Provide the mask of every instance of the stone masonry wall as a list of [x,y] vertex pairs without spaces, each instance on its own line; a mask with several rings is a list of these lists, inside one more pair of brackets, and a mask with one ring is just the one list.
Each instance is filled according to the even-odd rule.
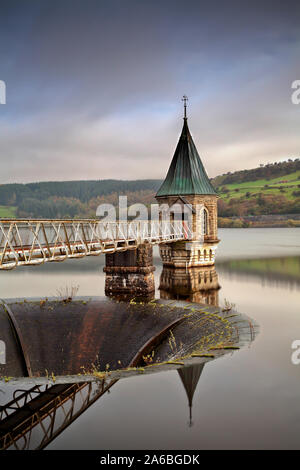
[[105,285],[105,291],[106,295],[113,296],[124,295],[132,297],[139,296],[145,296],[147,297],[155,291],[154,274],[155,267],[153,265],[153,254],[151,245],[142,245],[135,249],[106,255],[106,265],[103,270],[106,274]]

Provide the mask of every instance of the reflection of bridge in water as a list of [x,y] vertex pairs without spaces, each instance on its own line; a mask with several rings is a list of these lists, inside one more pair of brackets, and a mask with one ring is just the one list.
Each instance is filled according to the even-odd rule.
[[[105,394],[119,380],[102,381],[67,384],[47,385],[37,385],[27,389],[18,389],[14,391],[12,400],[0,407],[0,449],[4,450],[11,449],[21,450],[36,449],[44,449],[91,406]],[[193,397],[204,366],[204,364],[179,369],[178,372],[186,392],[188,399],[190,418],[189,425],[192,426],[192,407]]]
[[37,385],[29,389],[16,389],[13,395],[13,399],[5,405],[0,407],[0,449],[15,449],[19,450],[30,449],[43,449],[80,416],[85,411],[92,405],[105,393],[106,393],[117,380],[112,380],[107,382],[103,381],[86,383],[49,385]]

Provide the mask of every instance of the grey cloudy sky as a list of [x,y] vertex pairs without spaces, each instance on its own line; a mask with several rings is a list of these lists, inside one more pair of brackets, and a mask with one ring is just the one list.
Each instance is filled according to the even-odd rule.
[[182,94],[189,95],[189,125],[200,155],[210,176],[237,169],[252,168],[256,165],[300,156],[300,107],[291,103],[291,83],[300,77],[300,3],[295,1],[226,2],[222,1],[130,0],[1,0],[0,37],[0,79],[7,83],[7,104],[0,106],[0,154],[1,164],[0,183],[59,180],[116,178],[114,179],[164,178],[182,127]]

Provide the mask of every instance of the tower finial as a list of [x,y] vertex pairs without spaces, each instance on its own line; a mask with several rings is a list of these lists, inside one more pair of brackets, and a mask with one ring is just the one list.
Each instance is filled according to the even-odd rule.
[[184,119],[187,119],[186,111],[188,98],[186,95],[183,95],[182,100],[184,103]]

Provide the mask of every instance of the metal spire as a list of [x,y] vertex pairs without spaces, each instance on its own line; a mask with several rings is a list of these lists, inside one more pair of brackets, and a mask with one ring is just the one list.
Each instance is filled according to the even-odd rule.
[[182,100],[184,103],[184,119],[187,119],[186,111],[188,98],[186,95],[183,95]]

